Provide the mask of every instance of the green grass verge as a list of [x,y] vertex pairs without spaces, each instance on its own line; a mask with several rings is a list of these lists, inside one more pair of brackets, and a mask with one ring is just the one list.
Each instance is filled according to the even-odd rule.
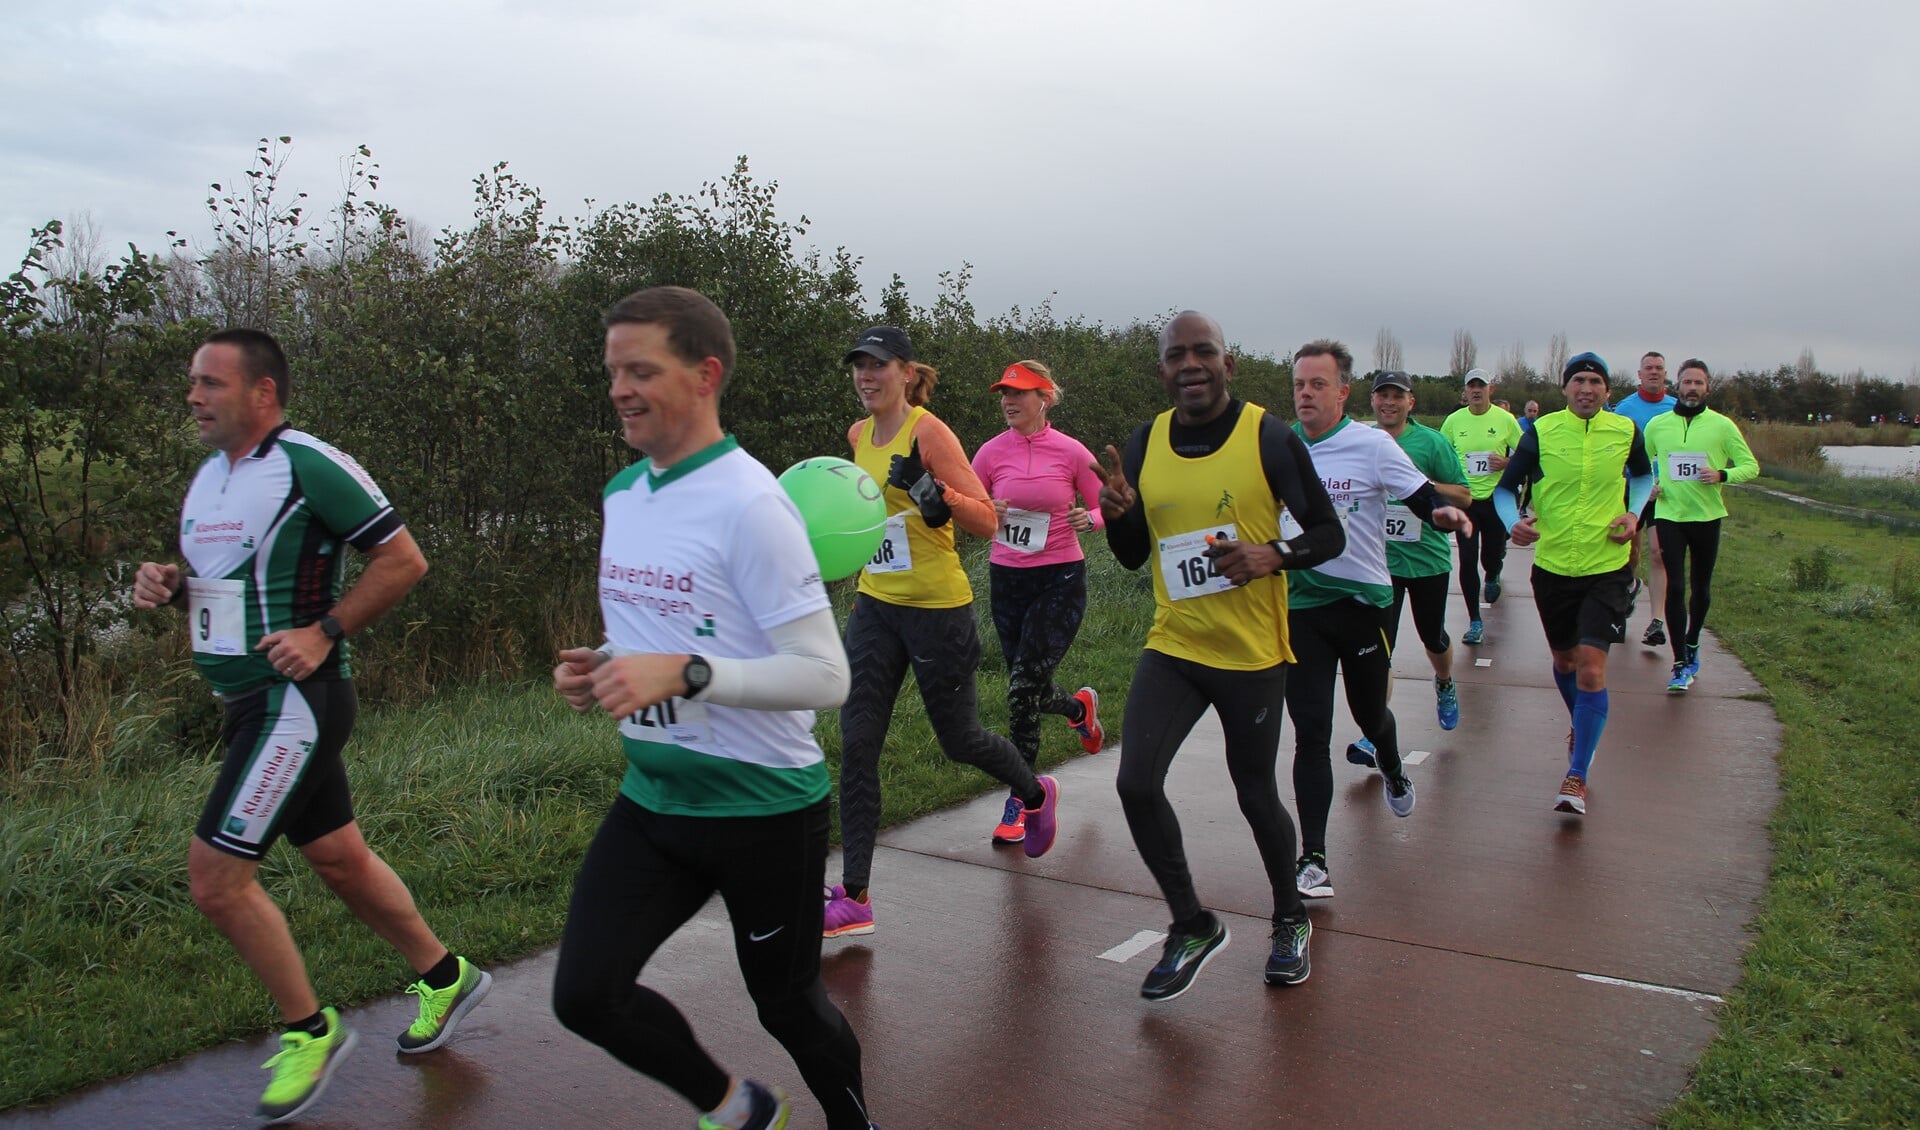
[[1783,725],[1781,802],[1769,826],[1776,855],[1741,981],[1722,1010],[1719,1035],[1696,1067],[1690,1089],[1664,1119],[1670,1127],[1920,1126],[1920,818],[1920,768],[1911,745],[1920,723],[1915,671],[1920,655],[1920,541],[1821,514],[1749,492],[1738,499],[1725,527],[1710,624],[1768,689]]
[[[1920,654],[1920,542],[1746,494],[1729,520],[1715,590],[1714,627],[1767,687],[1784,723],[1782,804],[1772,823],[1776,861],[1742,980],[1725,1005],[1720,1033],[1666,1122],[1673,1127],[1920,1124],[1920,808],[1920,768],[1904,750],[1920,719],[1911,673]],[[271,1003],[187,898],[184,847],[214,768],[210,757],[163,773],[89,776],[14,798],[0,817],[0,1110],[164,1061],[274,1024]],[[542,686],[491,686],[442,695],[416,709],[368,712],[349,752],[367,835],[407,879],[437,931],[484,963],[524,954],[556,940],[573,872],[623,767],[606,720],[572,715]],[[323,999],[351,1003],[394,992],[408,972],[315,881],[291,851],[277,850],[262,877],[291,916]],[[1059,680],[1100,687],[1108,732],[1116,738],[1151,602],[1147,576],[1122,572],[1096,544],[1090,557],[1089,617]],[[941,757],[908,684],[883,763],[886,823],[899,822],[998,787]],[[977,602],[985,651],[979,691],[987,725],[1004,727],[1005,674],[983,600]],[[1047,725],[1043,761],[1053,763],[1077,749],[1063,725]],[[833,765],[838,718],[826,712],[819,733]],[[976,592],[986,592],[984,556],[968,554]]]

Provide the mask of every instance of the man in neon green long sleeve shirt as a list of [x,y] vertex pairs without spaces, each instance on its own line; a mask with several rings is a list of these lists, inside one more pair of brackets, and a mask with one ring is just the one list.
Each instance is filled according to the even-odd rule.
[[[1698,644],[1710,600],[1710,585],[1720,539],[1721,521],[1728,513],[1722,496],[1723,484],[1749,481],[1761,473],[1759,464],[1735,422],[1705,406],[1711,377],[1704,361],[1689,359],[1681,367],[1677,403],[1671,411],[1656,417],[1645,426],[1645,447],[1658,477],[1655,529],[1666,575],[1665,616],[1670,627],[1674,660],[1668,691],[1676,695],[1687,691],[1699,672]],[[1692,555],[1691,586],[1687,585],[1686,556]]]

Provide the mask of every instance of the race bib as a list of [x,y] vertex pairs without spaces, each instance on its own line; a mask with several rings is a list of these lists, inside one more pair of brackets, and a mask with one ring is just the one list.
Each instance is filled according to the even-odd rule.
[[1221,526],[1158,539],[1158,554],[1163,580],[1170,600],[1178,601],[1230,590],[1235,587],[1231,580],[1217,571],[1214,560],[1205,555],[1208,536],[1237,540],[1237,526],[1231,522]]
[[1386,540],[1411,543],[1419,542],[1423,536],[1422,522],[1406,507],[1398,503],[1390,502],[1385,507],[1384,531]]
[[192,648],[197,653],[227,656],[243,655],[246,649],[245,581],[240,579],[229,580],[189,577],[187,581]]
[[637,740],[660,744],[689,745],[711,744],[711,736],[707,704],[675,697],[641,710],[622,720],[619,728],[622,735]]
[[1041,512],[1009,507],[998,528],[996,539],[1000,544],[1018,552],[1030,554],[1040,552],[1047,544],[1052,516],[1050,512]]
[[911,554],[906,525],[906,515],[902,513],[888,518],[884,526],[883,539],[865,568],[869,574],[884,574],[912,570]]
[[1711,468],[1706,453],[1694,452],[1673,452],[1668,455],[1666,476],[1669,481],[1684,482],[1688,481],[1695,482],[1701,481],[1703,472]]
[[1464,457],[1465,461],[1466,473],[1471,476],[1483,476],[1495,473],[1492,463],[1493,457],[1499,453],[1487,451],[1468,452]]
[[[1289,509],[1283,507],[1280,512],[1279,522],[1282,541],[1290,541],[1304,533],[1304,529],[1294,517]],[[1349,511],[1336,508],[1336,516],[1345,532],[1348,527]]]

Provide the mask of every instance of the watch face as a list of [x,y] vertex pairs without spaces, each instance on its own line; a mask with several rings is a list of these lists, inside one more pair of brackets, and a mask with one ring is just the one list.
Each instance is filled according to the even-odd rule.
[[690,687],[697,690],[704,687],[709,683],[711,676],[711,669],[709,665],[697,660],[687,664],[683,677]]

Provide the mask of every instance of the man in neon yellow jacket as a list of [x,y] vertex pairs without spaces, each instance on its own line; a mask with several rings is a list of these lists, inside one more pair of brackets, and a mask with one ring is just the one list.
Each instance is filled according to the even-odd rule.
[[[1569,407],[1540,417],[1515,450],[1494,491],[1494,503],[1516,546],[1538,545],[1531,577],[1536,604],[1553,657],[1553,677],[1572,718],[1568,769],[1555,800],[1554,809],[1584,816],[1587,810],[1587,776],[1607,715],[1606,666],[1609,646],[1622,642],[1631,605],[1629,551],[1654,482],[1640,431],[1628,417],[1604,411],[1610,376],[1604,359],[1585,351],[1570,358],[1562,374]],[[1522,484],[1532,482],[1533,516],[1520,520],[1517,497]],[[1629,478],[1624,510],[1619,486],[1623,473]]]
[[[1735,421],[1705,406],[1711,377],[1704,361],[1689,359],[1681,367],[1676,406],[1645,425],[1644,441],[1658,480],[1655,531],[1666,573],[1665,616],[1671,628],[1674,660],[1668,691],[1676,695],[1687,691],[1699,672],[1698,645],[1710,599],[1710,585],[1720,539],[1721,520],[1728,514],[1722,495],[1725,484],[1749,481],[1760,473],[1760,466]],[[1686,556],[1692,555],[1691,586],[1687,585]]]

